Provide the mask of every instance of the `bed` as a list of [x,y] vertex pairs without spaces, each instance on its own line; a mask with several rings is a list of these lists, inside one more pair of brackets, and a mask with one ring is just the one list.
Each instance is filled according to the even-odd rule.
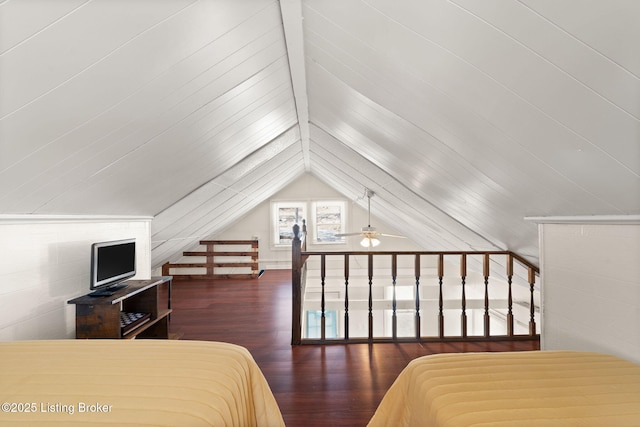
[[0,342],[0,425],[113,425],[122,426],[145,425],[168,426],[285,426],[278,406],[263,374],[248,351],[243,347],[225,343],[178,340],[57,340],[49,341]]
[[415,426],[449,427],[478,426],[640,426],[640,365],[609,355],[595,353],[563,351],[536,351],[532,352],[445,354],[426,356],[411,361],[387,392],[369,423],[369,427],[388,426],[400,427]]

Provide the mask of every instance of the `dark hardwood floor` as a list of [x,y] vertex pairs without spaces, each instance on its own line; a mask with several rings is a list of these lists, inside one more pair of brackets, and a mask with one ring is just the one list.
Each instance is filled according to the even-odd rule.
[[425,355],[448,352],[539,350],[539,341],[503,342],[368,344],[335,345],[319,346],[313,345],[291,346],[291,274],[289,270],[266,271],[261,278],[253,280],[186,281],[174,279],[172,297],[172,313],[170,330],[184,339],[229,342],[247,347],[263,372],[279,405],[287,426],[366,426],[385,393],[400,372],[410,360]]

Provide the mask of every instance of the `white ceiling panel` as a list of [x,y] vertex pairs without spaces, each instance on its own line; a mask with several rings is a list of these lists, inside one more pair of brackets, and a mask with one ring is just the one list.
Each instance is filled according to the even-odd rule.
[[258,173],[260,166],[270,159],[279,155],[286,150],[295,150],[294,144],[300,140],[300,134],[297,127],[288,130],[266,145],[209,182],[195,189],[182,199],[189,199],[188,203],[183,202],[174,204],[157,215],[152,225],[154,232],[154,238],[160,242],[171,237],[163,234],[175,223],[179,221],[196,207],[203,205],[222,188],[231,188],[252,172]]
[[240,163],[196,190],[166,210],[157,215],[152,225],[152,255],[155,268],[163,263],[181,256],[182,251],[197,244],[198,240],[221,231],[232,224],[273,194],[292,182],[305,171],[298,129],[294,128],[281,135],[268,145],[256,152]]
[[[125,198],[130,199],[131,204],[127,209],[142,205],[157,212],[166,207],[166,200],[174,200],[190,190],[205,183],[273,139],[295,123],[295,107],[291,99],[290,85],[274,94],[270,92],[268,98],[261,98],[250,92],[242,94],[247,96],[245,107],[239,111],[213,111],[211,114],[185,124],[185,122],[157,136],[135,150],[127,153],[119,151],[117,161],[107,165],[82,181],[74,188],[70,188],[55,199],[48,200],[46,205],[37,207],[38,211],[57,211],[62,208],[91,198],[93,194],[127,194],[127,196],[106,198],[112,203],[103,204],[98,208],[113,211],[124,208],[122,204]],[[216,114],[227,119],[222,123],[216,123]],[[100,156],[94,158],[97,163],[104,164],[104,157]],[[251,103],[260,101],[266,103],[257,107]],[[137,185],[132,189],[129,184],[133,178]],[[129,147],[120,145],[118,149],[125,150]],[[210,125],[219,125],[211,129]],[[174,180],[177,175],[181,180]]]
[[[640,118],[640,89],[637,76],[604,54],[578,39],[564,29],[530,7],[542,4],[538,0],[529,6],[522,2],[491,1],[455,0],[454,3],[479,19],[539,56],[540,60],[547,61],[553,66],[559,68],[569,76],[607,100],[615,107],[619,108],[636,118]],[[548,2],[547,6],[551,5],[562,7],[570,2]],[[637,2],[628,2],[627,6],[638,7]],[[612,2],[605,6],[610,7]],[[638,27],[634,22],[633,27]]]
[[[371,0],[367,2],[395,23],[399,22],[418,37],[429,41],[456,58],[462,64],[451,64],[447,67],[473,68],[473,75],[469,76],[470,83],[481,87],[490,86],[490,79],[500,86],[507,96],[516,97],[528,104],[541,115],[576,134],[585,145],[591,145],[628,167],[636,173],[640,173],[640,149],[624,144],[624,138],[611,140],[611,131],[615,130],[616,134],[629,137],[640,136],[640,120],[616,106],[568,74],[509,35],[497,29],[464,10],[447,2],[406,1],[397,5],[382,1]],[[634,93],[640,94],[640,83],[636,79]],[[414,54],[399,59],[406,64]],[[511,15],[512,20],[516,21],[517,15]],[[383,45],[387,52],[389,47]]]
[[366,201],[363,197],[363,189],[368,188],[375,192],[375,203],[372,203],[372,213],[386,222],[393,225],[400,231],[427,249],[468,250],[492,250],[504,246],[504,242],[492,242],[456,221],[440,209],[411,191],[395,177],[389,174],[348,146],[317,127],[312,125],[311,132],[312,173],[361,205],[366,209]]
[[[0,118],[24,107],[82,73],[90,72],[119,54],[129,46],[140,46],[141,40],[145,38],[145,32],[149,34],[147,38],[148,47],[161,45],[167,41],[157,37],[154,27],[178,13],[195,1],[192,0],[155,3],[156,7],[149,8],[151,1],[135,2],[128,8],[116,7],[108,2],[89,2],[75,9],[54,23],[39,31],[36,36],[24,40],[22,44],[0,56],[0,66],[3,71],[3,77],[12,84],[2,85],[3,96],[0,105]],[[153,60],[153,54],[141,59]],[[9,9],[11,4],[19,2],[8,2]]]
[[364,207],[364,187],[376,191],[373,213],[428,249],[512,249],[534,261],[537,255],[537,231],[524,216],[640,215],[640,9],[636,0],[402,0],[242,0],[0,0],[0,213],[153,215],[153,265],[159,266],[202,238],[218,233],[307,171]]
[[[38,178],[30,173],[33,169],[41,174],[56,174],[58,169],[65,173],[81,165],[90,153],[96,156],[110,146],[119,144],[129,147],[143,143],[175,122],[179,122],[192,113],[214,101],[222,105],[241,90],[243,81],[251,77],[262,64],[256,62],[252,68],[245,63],[257,53],[281,42],[281,34],[277,25],[266,33],[262,32],[265,20],[253,18],[247,22],[253,28],[261,28],[253,40],[244,35],[240,38],[233,37],[234,33],[228,33],[169,69],[157,78],[150,81],[120,102],[63,135],[40,147],[26,158],[4,170],[2,174],[8,178],[4,183],[21,183],[20,187],[12,187],[15,192],[29,192],[29,188],[22,188]],[[280,51],[275,51],[273,56],[265,59],[270,63],[282,58],[284,50],[280,43]],[[6,125],[3,129],[7,138],[21,139],[21,134],[9,135]],[[6,190],[0,181],[0,194]],[[264,18],[261,13],[257,18]],[[237,44],[243,45],[239,50]],[[246,83],[245,88],[252,86]]]
[[[4,176],[0,201],[6,201],[7,209],[17,212],[51,212],[100,209],[120,213],[133,210],[157,212],[174,202],[179,197],[218,174],[293,125],[295,121],[285,49],[278,6],[272,2],[245,2],[234,8],[220,8],[221,3],[204,2],[188,8],[156,25],[50,94],[71,98],[78,104],[87,104],[77,113],[84,118],[78,121],[68,110],[61,110],[60,117],[52,116],[49,121],[55,130],[43,123],[38,127],[20,125],[20,119],[33,116],[29,108],[50,109],[45,96],[2,120],[3,139],[32,142],[36,147],[14,143],[2,156]],[[84,94],[84,88],[94,88],[90,81],[117,84],[115,88],[97,89],[110,100],[104,103],[95,93]],[[184,180],[169,184],[152,171],[164,169],[168,177],[182,168],[186,171]],[[105,195],[107,202],[85,204],[95,194]],[[131,178],[137,181],[136,191],[127,191]],[[178,42],[167,41],[182,33],[189,36]],[[12,158],[12,148],[29,154]],[[71,127],[66,133],[56,136],[57,130]],[[64,105],[64,99],[58,97],[51,102]],[[231,152],[226,161],[220,161],[221,154]],[[122,13],[122,7],[113,7],[113,14]],[[233,149],[233,143],[242,145],[241,149]],[[143,12],[146,7],[142,2],[138,5]],[[161,185],[166,191],[153,191]],[[168,2],[175,8],[178,2]],[[71,120],[80,124],[64,123]]]
[[[55,2],[47,1],[37,1],[37,7],[33,7],[34,1],[5,1],[0,4],[0,55],[33,37],[46,28],[54,24],[59,20],[63,19],[67,15],[73,13],[75,9],[85,6],[91,0],[68,0]],[[23,19],[26,15],[30,19]]]
[[[428,85],[436,88],[449,97],[457,108],[453,115],[472,113],[480,116],[511,139],[512,143],[521,144],[527,150],[575,182],[588,181],[592,175],[589,162],[591,153],[600,157],[593,165],[605,162],[608,170],[617,170],[621,164],[630,170],[621,172],[621,179],[637,177],[640,164],[640,149],[637,144],[629,144],[630,140],[637,139],[640,134],[637,121],[618,109],[619,113],[629,119],[626,126],[621,127],[598,115],[582,116],[582,123],[598,123],[607,139],[596,143],[588,140],[577,132],[509,88],[496,77],[489,75],[459,55],[406,28],[376,11],[363,7],[341,14],[331,10],[323,13],[336,13],[335,17],[319,16],[319,11],[310,7],[306,16],[307,33],[320,32],[324,38],[308,36],[311,42],[321,39],[318,51],[327,55],[341,55],[337,62],[342,63],[342,71],[328,70],[342,80],[350,78],[359,63],[369,66],[371,55],[387,63],[387,68],[394,68],[391,73],[385,73],[387,84],[371,81],[375,74],[366,69],[356,78],[348,80],[347,85],[363,84],[373,88],[381,87],[389,92],[403,74],[417,76]],[[361,16],[368,12],[365,22],[372,20],[386,37],[371,37],[370,30],[365,24],[348,26],[344,21],[346,16],[357,14]],[[562,169],[566,166],[565,159],[556,161],[559,147],[575,154],[584,167]],[[414,90],[411,101],[421,104],[431,104],[434,100],[426,97],[429,93]],[[310,62],[327,68],[331,66],[321,57],[313,57],[312,46],[308,43],[307,50]],[[555,85],[538,91],[552,97],[559,90]],[[493,48],[473,54],[490,56],[495,53]],[[595,110],[603,98],[594,95],[592,104]],[[596,188],[598,196],[607,196],[608,190]],[[420,14],[415,14],[417,7],[413,11],[411,21],[419,20]],[[319,7],[326,7],[335,3],[316,2]],[[385,103],[387,98],[383,94],[376,102]],[[523,85],[531,84],[530,79],[521,78]],[[581,107],[586,104],[579,97],[576,103]],[[458,25],[447,25],[447,31],[452,31]],[[370,91],[361,91],[366,97],[371,97]],[[426,21],[433,15],[424,11]],[[563,95],[570,101],[573,93]],[[432,3],[420,3],[424,9]],[[504,56],[511,57],[512,52],[504,52]],[[356,7],[360,2],[348,2]],[[474,41],[481,35],[473,34]],[[392,111],[400,113],[395,105]],[[517,82],[518,72],[512,79]],[[394,11],[403,7],[392,7]],[[457,125],[455,129],[464,129]]]
[[[397,156],[397,166],[411,161],[422,154],[422,166],[410,169],[414,185],[424,182],[439,186],[446,185],[450,181],[467,180],[464,176],[465,170],[473,174],[469,178],[480,184],[484,181],[491,187],[491,193],[498,198],[501,192],[496,187],[496,182],[513,187],[512,193],[528,198],[536,191],[541,198],[550,197],[548,190],[538,185],[546,181],[550,185],[559,181],[559,176],[537,159],[524,163],[519,159],[530,158],[531,154],[496,131],[486,123],[472,117],[468,124],[474,124],[476,131],[455,125],[460,119],[451,112],[451,117],[443,117],[443,111],[431,119],[432,110],[431,106],[422,106],[412,98],[408,88],[394,87],[393,95],[388,95],[383,89],[385,81],[376,79],[372,85],[360,84],[356,77],[341,75],[345,83],[310,62],[309,74],[317,83],[309,89],[311,93],[317,88],[311,107],[312,115],[324,128],[345,132],[346,126],[352,126],[350,119],[357,121],[367,140],[359,151],[380,163]],[[394,111],[418,123],[419,128],[369,100],[379,100]],[[386,140],[386,154],[378,152],[375,144]],[[456,157],[461,160],[460,171],[449,169]],[[463,196],[459,191],[447,191],[451,197]],[[368,98],[352,89],[368,90]],[[541,181],[531,181],[531,175],[541,175]],[[548,200],[553,205],[565,197]],[[560,180],[562,185],[571,187],[570,183]],[[482,174],[488,175],[492,180],[487,180]],[[454,136],[449,129],[459,134]],[[341,106],[341,111],[337,112],[337,106]],[[452,108],[448,105],[444,113]],[[351,136],[350,141],[358,141]],[[441,175],[447,179],[437,179]],[[344,139],[350,136],[341,134]],[[590,200],[592,206],[595,200]]]
[[551,0],[522,0],[522,3],[570,35],[613,61],[626,69],[636,77],[640,77],[640,56],[635,48],[640,38],[640,28],[637,23],[640,15],[640,4],[634,0],[614,0],[605,2],[598,0],[571,0],[559,2]]

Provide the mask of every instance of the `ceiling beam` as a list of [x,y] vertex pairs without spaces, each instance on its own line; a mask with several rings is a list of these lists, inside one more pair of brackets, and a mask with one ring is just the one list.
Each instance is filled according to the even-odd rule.
[[309,151],[309,117],[307,93],[304,48],[304,43],[302,23],[303,19],[302,15],[301,0],[280,0],[280,6],[289,65],[292,85],[296,107],[301,140],[304,163],[306,172],[310,170]]

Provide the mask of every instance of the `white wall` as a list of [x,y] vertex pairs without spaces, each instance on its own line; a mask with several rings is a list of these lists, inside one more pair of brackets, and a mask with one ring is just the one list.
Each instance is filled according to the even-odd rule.
[[[274,247],[271,235],[271,201],[301,201],[324,200],[345,200],[347,204],[347,232],[360,231],[360,228],[367,225],[368,217],[367,211],[318,179],[310,174],[305,174],[293,183],[274,195],[268,200],[262,203],[227,229],[210,238],[221,239],[250,239],[255,236],[259,237],[260,247],[260,269],[290,268],[291,256],[291,247],[281,248]],[[314,245],[309,238],[307,245],[307,251],[323,250],[332,251],[349,250],[360,251],[364,249],[358,244],[361,239],[355,237],[347,239],[347,244],[337,245]],[[408,239],[387,238],[381,237],[382,244],[376,249],[383,250],[420,250],[420,247]],[[396,230],[372,216],[371,223],[380,232],[392,234],[401,234]],[[375,202],[375,194],[372,200],[372,206]]]
[[67,300],[89,293],[90,243],[127,238],[137,238],[137,278],[150,278],[150,217],[92,217],[23,215],[19,216],[0,216],[0,341],[35,339],[59,339],[75,337],[75,306],[67,304]]
[[640,219],[637,215],[619,219],[613,224],[601,218],[551,219],[540,221],[540,237],[542,284],[542,348],[546,350],[562,349],[596,351],[614,354],[640,363]]

